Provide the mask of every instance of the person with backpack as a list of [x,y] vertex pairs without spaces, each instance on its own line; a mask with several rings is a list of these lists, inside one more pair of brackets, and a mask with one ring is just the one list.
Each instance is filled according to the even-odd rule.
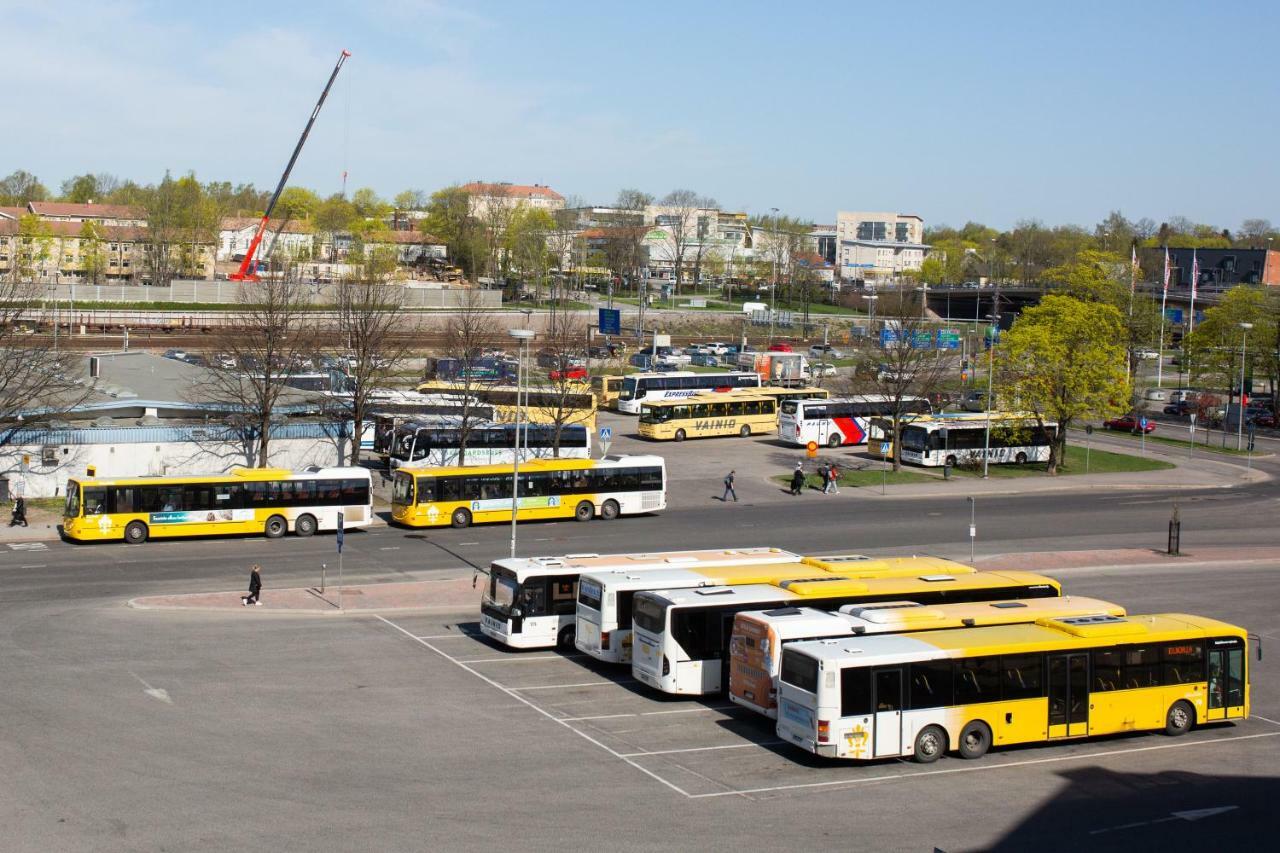
[[819,465],[819,474],[822,485],[822,494],[829,494],[831,485],[830,482],[830,473],[828,465],[824,463]]
[[827,486],[826,486],[828,493],[834,494],[838,494],[838,483],[840,472],[836,465],[833,462],[828,469]]

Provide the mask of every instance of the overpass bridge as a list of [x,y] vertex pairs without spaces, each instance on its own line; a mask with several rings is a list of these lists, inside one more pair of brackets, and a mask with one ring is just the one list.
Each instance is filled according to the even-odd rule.
[[[926,301],[930,311],[947,320],[981,322],[998,310],[1002,326],[1007,328],[1015,317],[1028,307],[1038,304],[1046,292],[1056,292],[1053,288],[1046,289],[1038,286],[1003,285],[982,287],[964,286],[928,286]],[[1197,290],[1196,307],[1198,311],[1217,305],[1227,288],[1202,287]],[[1168,308],[1190,309],[1190,288],[1170,286],[1166,302]],[[1160,297],[1160,287],[1157,283],[1139,282],[1136,289],[1142,293]]]

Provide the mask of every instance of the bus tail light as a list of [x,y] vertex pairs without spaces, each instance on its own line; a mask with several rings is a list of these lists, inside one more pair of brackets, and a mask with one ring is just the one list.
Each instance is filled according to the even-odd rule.
[[608,650],[610,647],[610,632],[602,631],[600,635],[600,646],[602,650]]
[[669,660],[665,654],[664,654],[662,658],[662,675],[666,676],[670,674],[670,664]]
[[830,730],[830,723],[826,720],[819,720],[817,724],[817,738],[818,742],[823,743],[829,742]]

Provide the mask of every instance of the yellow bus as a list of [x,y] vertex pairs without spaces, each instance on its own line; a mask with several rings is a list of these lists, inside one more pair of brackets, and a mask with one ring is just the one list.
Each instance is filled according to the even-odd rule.
[[622,375],[599,375],[590,377],[590,387],[596,398],[599,407],[612,410],[616,410],[624,378]]
[[[623,515],[662,511],[666,507],[664,459],[657,456],[623,456],[600,459],[540,459],[522,462],[519,470],[518,521],[568,518],[586,522],[596,517],[611,520]],[[473,523],[511,522],[513,464],[398,469],[393,479],[392,518],[396,524],[411,527],[442,526],[465,528]]]
[[232,534],[262,534],[275,539],[291,530],[300,536],[308,536],[320,530],[337,530],[339,512],[343,515],[343,529],[367,526],[372,521],[371,476],[367,468],[348,467],[310,468],[303,471],[260,468],[235,468],[225,474],[119,479],[69,479],[62,527],[67,538],[78,541],[122,540],[135,545],[152,538]]
[[639,421],[639,435],[650,439],[682,441],[689,437],[696,438],[723,436],[746,436],[776,432],[778,403],[773,397],[753,391],[715,392],[688,397],[642,403]]
[[481,404],[492,407],[494,420],[501,423],[515,423],[518,407],[522,412],[520,416],[524,422],[539,424],[554,423],[558,418],[562,424],[583,424],[590,432],[595,429],[597,401],[589,386],[583,383],[570,383],[563,389],[532,385],[518,390],[516,386],[492,384],[474,380],[469,387],[466,383],[441,380],[430,380],[418,384],[418,392],[427,394],[465,395],[478,400]]
[[1124,732],[1159,730],[1179,736],[1199,723],[1247,718],[1250,703],[1245,630],[1221,621],[1184,614],[1140,616],[1101,615],[1045,618],[1031,624],[841,638],[789,644],[782,651],[777,731],[781,739],[821,756],[864,760],[908,756],[927,764],[952,749],[965,758],[980,758],[992,746],[1071,739]]

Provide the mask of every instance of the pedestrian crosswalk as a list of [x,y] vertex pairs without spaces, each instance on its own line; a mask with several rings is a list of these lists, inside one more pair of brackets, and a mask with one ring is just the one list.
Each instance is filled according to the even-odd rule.
[[35,552],[48,550],[47,544],[42,542],[29,542],[27,543],[7,543],[8,548],[13,551],[26,552]]

